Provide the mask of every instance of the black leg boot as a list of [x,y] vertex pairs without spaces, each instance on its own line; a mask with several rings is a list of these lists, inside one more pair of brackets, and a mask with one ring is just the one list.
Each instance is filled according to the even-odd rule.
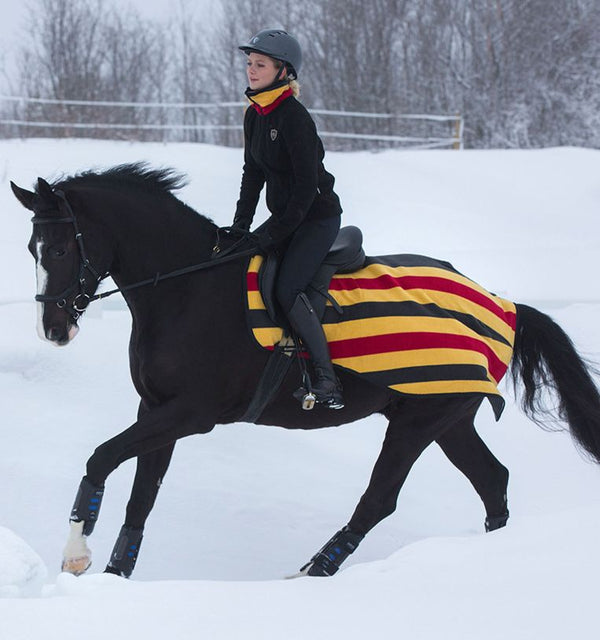
[[312,359],[315,376],[311,390],[316,398],[316,402],[326,405],[330,408],[341,409],[344,405],[341,386],[333,369],[326,339],[322,326],[311,305],[306,295],[302,292],[296,299],[288,314],[288,318],[293,329],[298,335],[307,349]]

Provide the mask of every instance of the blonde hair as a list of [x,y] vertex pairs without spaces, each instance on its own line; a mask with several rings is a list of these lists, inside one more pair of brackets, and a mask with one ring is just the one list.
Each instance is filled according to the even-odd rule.
[[289,80],[289,85],[292,90],[294,97],[298,98],[300,94],[300,85],[297,80]]

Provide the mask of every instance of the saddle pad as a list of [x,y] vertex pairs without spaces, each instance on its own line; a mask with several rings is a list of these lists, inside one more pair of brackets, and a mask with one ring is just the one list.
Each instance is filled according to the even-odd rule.
[[[344,311],[341,316],[328,300],[323,325],[334,364],[356,373],[373,383],[385,386],[401,394],[433,395],[446,394],[481,394],[489,398],[497,420],[504,409],[504,401],[497,387],[509,366],[515,337],[516,313],[515,304],[490,293],[455,270],[449,263],[422,256],[407,255],[368,257],[363,268],[353,273],[334,275],[328,291]],[[258,286],[258,273],[263,257],[255,255],[250,261],[247,273],[247,298],[250,327],[257,342],[266,349],[272,349],[282,336],[282,329],[275,326],[267,315]]]

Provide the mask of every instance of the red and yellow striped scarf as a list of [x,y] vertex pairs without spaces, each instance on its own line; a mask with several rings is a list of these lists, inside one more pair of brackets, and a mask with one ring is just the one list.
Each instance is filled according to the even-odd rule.
[[253,108],[261,115],[265,115],[271,112],[286,99],[293,95],[293,92],[287,83],[286,85],[252,95],[246,94]]

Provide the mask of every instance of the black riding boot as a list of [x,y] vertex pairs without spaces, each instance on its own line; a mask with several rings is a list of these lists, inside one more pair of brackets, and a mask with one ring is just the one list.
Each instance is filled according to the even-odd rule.
[[312,381],[312,392],[315,396],[317,402],[336,409],[341,409],[344,405],[341,386],[333,369],[326,339],[320,320],[316,315],[305,293],[300,292],[288,314],[288,318],[293,329],[301,339],[311,357],[316,378]]

